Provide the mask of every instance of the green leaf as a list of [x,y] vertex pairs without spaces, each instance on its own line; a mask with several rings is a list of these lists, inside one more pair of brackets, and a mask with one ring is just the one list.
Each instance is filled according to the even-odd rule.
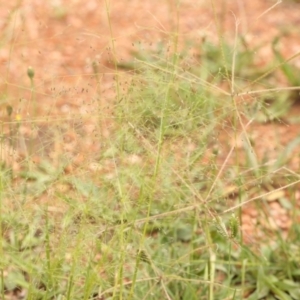
[[176,232],[177,240],[184,242],[189,242],[192,238],[193,234],[193,230],[191,226],[187,225],[186,225],[178,228]]

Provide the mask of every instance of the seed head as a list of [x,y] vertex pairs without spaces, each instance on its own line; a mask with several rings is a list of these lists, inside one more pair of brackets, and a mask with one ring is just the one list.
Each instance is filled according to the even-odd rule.
[[34,70],[30,65],[27,70],[27,74],[30,79],[32,80],[35,74]]

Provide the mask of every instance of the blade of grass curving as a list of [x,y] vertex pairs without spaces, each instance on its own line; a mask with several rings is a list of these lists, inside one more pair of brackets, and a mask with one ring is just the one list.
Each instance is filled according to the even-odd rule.
[[248,158],[248,160],[251,166],[251,168],[257,177],[259,177],[260,176],[259,171],[259,164],[253,148],[251,145],[251,143],[247,134],[245,132],[244,134],[245,140],[243,140],[243,146],[245,150],[246,154]]
[[300,136],[297,137],[297,138],[290,142],[278,156],[273,166],[273,169],[276,169],[280,167],[284,164],[285,164],[288,159],[291,155],[293,151],[300,143]]
[[[206,202],[210,196],[218,180],[222,174],[227,163],[233,152],[235,148],[235,144],[233,144],[224,161],[211,187],[209,191],[204,199],[204,202]],[[243,134],[248,126],[252,123],[252,120],[245,125],[241,134]]]
[[285,64],[297,57],[300,56],[300,51],[299,51],[293,55],[279,64],[267,71],[256,79],[244,87],[243,87],[242,91],[243,91],[249,88],[260,81],[261,80],[267,76],[283,66]]
[[257,20],[268,13],[278,5],[282,3],[282,0],[277,0],[277,2],[262,13],[256,18]]
[[[281,64],[281,69],[284,74],[288,80],[291,85],[295,86],[299,86],[300,84],[300,78],[298,74],[299,69],[298,71],[295,67],[293,67],[286,63],[285,62],[282,66]],[[284,58],[276,47],[279,41],[280,37],[277,37],[273,40],[272,45],[272,50],[279,62],[284,62]]]
[[266,89],[259,90],[249,91],[238,93],[238,96],[252,95],[257,94],[270,93],[274,92],[287,91],[300,90],[300,86],[296,86],[298,87],[282,87],[278,88]]
[[279,188],[263,194],[261,195],[256,196],[244,202],[234,206],[222,212],[221,214],[224,214],[235,210],[249,203],[267,196],[282,190],[287,189],[287,188],[295,185],[299,183],[300,183],[300,180],[298,180],[296,181],[291,183],[283,186]]

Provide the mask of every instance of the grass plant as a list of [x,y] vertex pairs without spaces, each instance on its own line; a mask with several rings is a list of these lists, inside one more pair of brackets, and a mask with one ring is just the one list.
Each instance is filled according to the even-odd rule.
[[[175,17],[170,34],[170,48],[158,45],[159,51],[137,51],[132,61],[119,63],[110,11],[110,2],[106,0],[105,4],[111,39],[113,73],[101,75],[97,63],[92,61],[90,78],[83,76],[81,86],[75,86],[73,96],[83,95],[86,89],[84,80],[90,80],[93,100],[68,115],[56,113],[52,101],[41,114],[38,110],[39,98],[59,100],[67,91],[58,87],[50,93],[41,90],[37,79],[33,82],[32,68],[28,69],[35,112],[25,118],[26,105],[15,103],[9,94],[10,81],[6,80],[6,90],[2,97],[6,108],[1,126],[0,155],[0,274],[1,300],[22,297],[28,299],[183,299],[223,299],[300,299],[300,255],[298,212],[299,166],[289,164],[299,144],[299,137],[284,147],[279,144],[274,159],[266,154],[262,157],[256,147],[251,129],[257,121],[277,121],[286,113],[284,101],[278,100],[276,109],[268,106],[267,95],[279,100],[281,94],[300,89],[290,79],[291,87],[269,86],[275,80],[271,75],[280,68],[289,79],[293,77],[287,64],[291,59],[284,60],[279,52],[274,52],[278,62],[260,71],[253,65],[254,53],[240,36],[237,27],[234,43],[226,42],[222,32],[218,29],[219,45],[204,39],[198,46],[201,55],[189,55],[188,48],[179,46],[179,25],[180,4],[174,6]],[[268,209],[273,201],[281,202],[292,222],[286,232],[280,231]],[[106,111],[101,90],[105,75],[113,77],[113,105]],[[253,237],[243,230],[245,209],[254,203],[257,212]],[[30,145],[30,151],[19,152],[20,145]],[[28,134],[27,128],[42,134]],[[61,77],[52,79],[59,85]],[[88,151],[88,147],[98,149],[93,152]]]

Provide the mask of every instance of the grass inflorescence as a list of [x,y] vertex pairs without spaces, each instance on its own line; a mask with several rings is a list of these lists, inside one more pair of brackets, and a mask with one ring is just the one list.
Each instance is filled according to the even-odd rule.
[[[293,80],[297,70],[289,65],[298,54],[284,58],[277,48],[279,37],[273,43],[274,60],[260,70],[255,64],[255,51],[239,33],[237,24],[234,42],[227,41],[217,23],[218,44],[203,36],[200,42],[190,41],[180,45],[179,19],[180,5],[172,6],[172,23],[168,44],[160,43],[148,50],[137,49],[127,62],[119,60],[109,1],[105,1],[110,40],[106,50],[111,59],[110,72],[103,72],[97,58],[88,60],[89,74],[64,76],[56,74],[41,79],[43,72],[38,66],[22,70],[28,79],[15,85],[6,74],[2,97],[4,109],[1,125],[0,168],[0,283],[2,300],[20,296],[27,299],[274,299],[299,299],[300,272],[298,209],[299,166],[295,162],[295,153],[300,142],[299,137],[283,144],[281,140],[282,130],[287,127],[288,114],[299,80]],[[279,71],[292,86],[279,88],[276,75]],[[269,138],[263,130],[273,131],[271,146]],[[17,91],[21,95],[17,102],[12,94]],[[14,61],[12,46],[9,61]],[[213,8],[216,24],[219,19]],[[9,94],[11,86],[17,88]],[[66,9],[63,20],[69,15]]]

